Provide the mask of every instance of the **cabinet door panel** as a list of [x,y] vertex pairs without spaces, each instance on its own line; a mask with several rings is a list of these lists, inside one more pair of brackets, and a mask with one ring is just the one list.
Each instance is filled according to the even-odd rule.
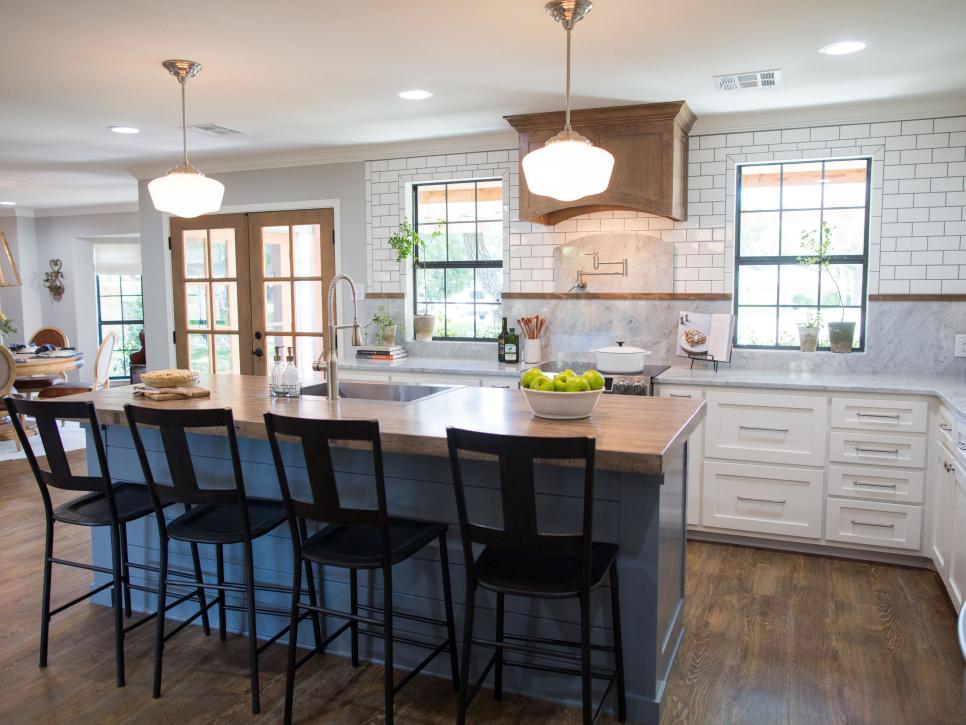
[[911,433],[925,433],[927,429],[928,413],[928,404],[924,401],[896,399],[856,399],[833,397],[831,401],[831,427]]

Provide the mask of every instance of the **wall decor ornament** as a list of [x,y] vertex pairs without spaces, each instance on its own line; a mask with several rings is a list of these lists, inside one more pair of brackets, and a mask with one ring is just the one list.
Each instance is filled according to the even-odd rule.
[[63,282],[64,276],[62,269],[62,261],[59,259],[51,259],[49,263],[50,271],[45,273],[43,284],[48,290],[53,300],[59,302],[62,298],[65,291],[65,287]]

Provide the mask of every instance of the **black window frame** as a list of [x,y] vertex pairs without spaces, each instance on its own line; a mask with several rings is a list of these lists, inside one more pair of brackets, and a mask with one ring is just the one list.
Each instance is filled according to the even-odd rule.
[[[824,179],[826,162],[855,161],[864,161],[866,165],[865,212],[863,251],[861,255],[834,255],[829,264],[861,264],[863,272],[860,305],[829,306],[825,309],[860,309],[859,347],[853,347],[852,352],[864,352],[866,343],[869,272],[869,253],[871,214],[872,158],[868,156],[851,156],[762,161],[736,164],[735,225],[735,245],[733,309],[736,321],[733,337],[733,346],[738,349],[761,350],[799,350],[799,345],[778,345],[780,326],[780,309],[790,307],[801,308],[802,305],[780,305],[781,273],[776,288],[776,304],[750,304],[740,305],[739,290],[739,270],[741,266],[767,265],[776,266],[798,265],[799,255],[782,255],[741,257],[741,218],[742,214],[741,193],[742,170],[749,167],[762,166],[781,166],[781,172],[779,205],[777,209],[754,209],[755,212],[779,212],[779,251],[781,251],[781,238],[784,184],[784,170],[787,165],[822,163],[822,179]],[[742,345],[738,343],[738,318],[739,306],[746,308],[776,308],[776,345]],[[824,202],[825,183],[821,183],[820,206],[815,208],[791,209],[787,211],[819,211],[819,234],[823,228],[825,207]],[[816,309],[821,310],[822,277],[819,273]],[[861,208],[855,207],[828,207],[832,210]],[[830,347],[821,345],[818,350],[829,351]]]
[[[505,249],[501,243],[501,260],[449,261],[419,261],[419,246],[413,249],[413,313],[419,315],[418,280],[416,270],[421,269],[503,269],[504,263],[503,253]],[[450,185],[474,183],[477,205],[479,182],[500,182],[501,186],[505,186],[503,177],[482,177],[476,178],[419,182],[412,185],[411,209],[414,229],[419,232],[418,192],[421,187],[432,186],[446,186],[446,205],[448,209],[448,190]],[[498,337],[472,337],[440,336],[434,335],[432,339],[436,341],[471,342],[496,342]],[[506,218],[482,220],[483,224],[499,221],[506,225]],[[449,218],[433,226],[441,225],[447,230],[450,223]],[[446,284],[444,275],[444,308],[446,304]],[[502,291],[496,304],[502,307]],[[477,227],[481,222],[478,216],[473,220]],[[477,317],[474,313],[474,333],[476,330]],[[474,274],[473,288],[476,292],[476,279]],[[474,311],[477,304],[474,297]],[[477,249],[480,242],[477,237]]]
[[[111,326],[118,326],[122,328],[127,325],[140,325],[143,331],[144,327],[143,312],[144,308],[143,281],[143,274],[137,274],[141,291],[139,295],[123,295],[123,287],[119,287],[122,291],[117,295],[106,295],[110,297],[118,297],[121,301],[122,319],[124,297],[140,297],[142,309],[142,318],[138,320],[107,320],[103,319],[102,311],[101,276],[107,276],[118,277],[120,286],[122,277],[136,275],[103,275],[95,273],[96,298],[97,302],[98,343],[103,342],[104,332],[104,327]],[[126,359],[122,366],[127,370],[127,374],[110,376],[109,380],[130,380],[130,360]],[[116,342],[115,351],[124,349],[123,345],[124,341],[122,332],[122,338]]]

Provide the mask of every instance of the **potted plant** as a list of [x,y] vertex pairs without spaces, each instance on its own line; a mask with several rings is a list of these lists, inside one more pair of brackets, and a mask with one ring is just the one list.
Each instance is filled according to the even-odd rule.
[[800,350],[803,352],[815,352],[817,348],[819,331],[822,323],[822,319],[820,311],[808,315],[804,321],[798,328],[800,343]]
[[391,346],[395,345],[397,327],[394,319],[384,306],[380,306],[372,318],[370,324],[376,326],[376,343],[380,345]]
[[[425,241],[409,222],[404,218],[397,231],[388,240],[389,246],[397,252],[396,262],[403,262],[411,256],[416,248],[424,245]],[[415,340],[420,341],[431,341],[435,324],[435,315],[431,314],[414,315],[414,324]],[[438,238],[442,234],[438,230],[430,233],[430,238]]]
[[0,312],[0,344],[3,344],[4,340],[4,336],[16,333],[17,332],[17,328],[12,320],[5,315],[4,313]]
[[[824,270],[835,286],[839,305],[844,304],[844,298],[838,281],[832,272],[830,251],[832,243],[832,227],[823,220],[821,235],[817,238],[812,232],[803,232],[801,236],[802,247],[810,253],[797,258],[800,265],[807,266],[818,266],[820,270]],[[852,352],[855,328],[855,322],[848,322],[844,320],[845,312],[843,306],[840,321],[828,323],[831,352],[842,353]]]

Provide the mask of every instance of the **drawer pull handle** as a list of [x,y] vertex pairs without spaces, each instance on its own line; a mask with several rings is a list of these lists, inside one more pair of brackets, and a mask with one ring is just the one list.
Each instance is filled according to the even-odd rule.
[[879,453],[890,454],[898,456],[899,452],[899,449],[884,449],[876,448],[856,447],[855,450],[856,452],[865,453]]
[[948,472],[953,472],[954,470],[954,466],[948,462],[943,462],[944,469]]
[[952,430],[952,426],[946,423],[940,423],[939,427],[942,431],[947,432],[951,432]]
[[887,524],[871,522],[866,522],[852,519],[851,522],[852,525],[858,525],[872,527],[894,529],[894,523]]
[[862,481],[854,480],[854,486],[862,486],[880,488],[896,489],[898,484],[894,483],[882,483],[866,482]]
[[872,413],[858,412],[856,417],[864,417],[885,419],[900,420],[900,414],[876,414]]
[[675,393],[671,392],[673,393],[669,393],[669,397],[682,398],[691,398],[691,395],[687,394],[683,394]]
[[787,428],[760,427],[756,426],[739,425],[739,429],[759,431],[764,431],[786,433],[790,430]]
[[786,503],[786,499],[778,500],[774,499],[758,498],[750,497],[736,496],[736,500],[740,501],[759,502],[777,504],[782,505]]

